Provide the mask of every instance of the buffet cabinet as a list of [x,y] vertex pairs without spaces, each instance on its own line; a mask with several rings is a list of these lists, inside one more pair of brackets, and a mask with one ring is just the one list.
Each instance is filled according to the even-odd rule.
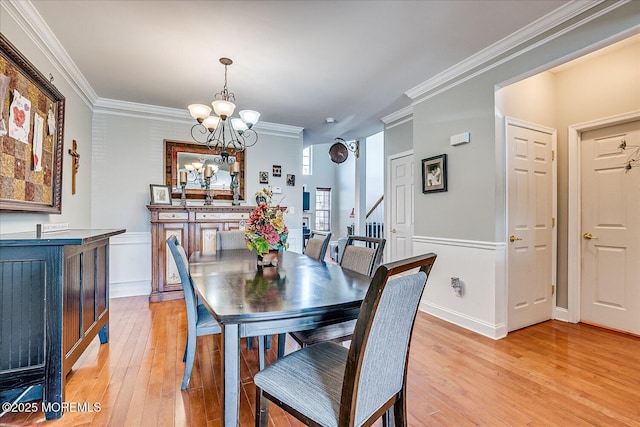
[[109,238],[126,230],[65,230],[41,236],[33,233],[0,234],[0,401],[4,403],[42,399],[47,408],[45,415],[47,419],[59,418],[62,413],[61,404],[64,400],[65,377],[92,340],[98,335],[102,344],[108,342],[109,302]]
[[155,302],[183,298],[182,285],[177,268],[169,251],[166,246],[166,241],[170,236],[175,236],[190,257],[193,252],[212,253],[216,251],[216,233],[223,230],[244,229],[251,213],[255,207],[249,206],[192,206],[148,205],[147,207],[151,214],[151,248],[152,272],[150,302]]

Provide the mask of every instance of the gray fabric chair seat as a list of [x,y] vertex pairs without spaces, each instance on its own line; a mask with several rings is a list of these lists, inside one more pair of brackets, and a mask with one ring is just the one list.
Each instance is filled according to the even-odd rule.
[[276,363],[257,373],[254,377],[254,383],[265,392],[274,396],[287,405],[312,419],[321,425],[331,427],[338,425],[342,387],[348,353],[348,349],[337,344],[325,342],[291,353]]
[[196,325],[196,331],[198,336],[221,333],[221,327],[204,305],[198,305],[197,308],[198,319]]
[[306,345],[310,345],[321,342],[328,341],[334,341],[342,342],[350,339],[356,324],[356,318],[355,320],[325,326],[310,330],[303,331],[299,331],[293,334],[295,339],[298,340]]

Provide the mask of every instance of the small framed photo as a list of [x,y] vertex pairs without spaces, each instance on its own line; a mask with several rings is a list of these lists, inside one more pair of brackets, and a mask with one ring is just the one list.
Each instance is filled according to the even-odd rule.
[[279,165],[273,165],[272,174],[275,177],[281,177],[281,166]]
[[295,186],[295,175],[293,174],[287,174],[287,181],[286,181],[288,186]]
[[260,184],[268,184],[269,182],[269,172],[265,171],[260,171],[259,174],[259,180]]
[[428,158],[422,160],[422,193],[443,192],[447,191],[447,154],[442,154],[440,155]]
[[169,186],[163,185],[150,184],[150,204],[155,205],[171,205],[172,201],[171,198],[171,194]]

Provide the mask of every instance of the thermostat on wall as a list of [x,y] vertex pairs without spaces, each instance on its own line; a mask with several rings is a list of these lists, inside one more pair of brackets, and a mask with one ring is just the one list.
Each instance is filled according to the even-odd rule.
[[465,132],[460,134],[454,135],[450,137],[450,145],[454,146],[470,142],[470,132]]
[[281,194],[282,192],[282,191],[281,187],[272,187],[272,193],[275,194]]

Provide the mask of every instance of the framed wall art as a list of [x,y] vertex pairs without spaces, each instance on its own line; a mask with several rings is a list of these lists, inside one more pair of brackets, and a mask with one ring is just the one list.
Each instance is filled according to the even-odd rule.
[[265,171],[260,171],[259,174],[259,180],[260,184],[268,184],[269,182],[269,172]]
[[275,177],[281,177],[282,171],[282,169],[280,165],[273,165],[272,168],[272,175]]
[[447,154],[442,154],[440,155],[431,157],[422,160],[422,193],[444,192],[447,191]]
[[2,157],[0,195],[0,211],[11,212],[40,212],[61,214],[62,161],[64,126],[65,98],[39,70],[31,63],[0,32],[0,145],[2,149]]
[[162,185],[150,184],[150,205],[172,205],[172,200],[170,187],[166,185]]

